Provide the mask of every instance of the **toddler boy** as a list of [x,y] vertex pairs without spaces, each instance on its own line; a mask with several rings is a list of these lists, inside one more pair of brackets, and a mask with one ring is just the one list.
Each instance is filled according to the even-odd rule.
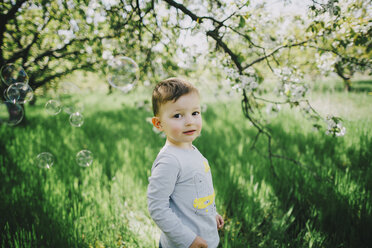
[[170,78],[157,84],[152,95],[152,101],[154,116],[152,120],[153,125],[160,131],[164,132],[166,136],[166,142],[153,163],[147,193],[149,211],[152,218],[161,230],[159,247],[167,248],[190,247],[217,247],[219,243],[218,229],[222,228],[224,224],[223,218],[216,212],[215,195],[210,168],[207,160],[192,143],[200,134],[202,126],[199,91],[191,84],[178,78]]

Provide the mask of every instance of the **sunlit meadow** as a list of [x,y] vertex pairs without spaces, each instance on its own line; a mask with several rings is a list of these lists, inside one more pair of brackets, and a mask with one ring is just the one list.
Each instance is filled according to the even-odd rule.
[[[315,132],[309,120],[298,111],[290,111],[285,106],[279,113],[271,115],[267,124],[273,136],[273,153],[291,159],[273,158],[273,163],[277,178],[272,173],[267,155],[267,140],[262,136],[252,149],[257,131],[243,116],[240,106],[240,96],[237,92],[231,95],[203,93],[203,132],[195,144],[210,162],[216,193],[217,210],[225,218],[225,227],[220,232],[221,242],[219,247],[367,247],[371,241],[370,232],[372,228],[372,167],[372,119],[371,115],[372,97],[365,91],[347,93],[318,87],[310,96],[314,108],[325,116],[331,113],[342,117],[346,132],[344,137],[325,136],[325,128]],[[26,124],[13,127],[0,125],[0,173],[1,247],[157,247],[159,231],[147,212],[146,193],[148,178],[153,160],[164,143],[164,138],[153,130],[148,118],[152,116],[149,102],[151,87],[145,87],[125,95],[115,91],[108,95],[106,88],[98,92],[90,91],[69,96],[64,102],[80,102],[84,107],[84,123],[79,127],[69,124],[69,115],[62,111],[57,115],[50,115],[45,110],[45,103],[54,96],[49,95],[39,96],[34,106],[26,105]],[[36,156],[43,152],[50,152],[54,158],[54,163],[48,170],[37,167]],[[83,149],[91,151],[93,155],[93,163],[87,167],[77,166],[76,154]]]

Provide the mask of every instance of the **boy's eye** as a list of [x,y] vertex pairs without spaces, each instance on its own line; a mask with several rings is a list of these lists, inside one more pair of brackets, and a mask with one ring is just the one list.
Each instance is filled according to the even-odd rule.
[[180,114],[176,114],[172,117],[176,118],[180,118],[182,116]]
[[196,111],[191,114],[193,115],[199,115],[201,113],[197,111]]

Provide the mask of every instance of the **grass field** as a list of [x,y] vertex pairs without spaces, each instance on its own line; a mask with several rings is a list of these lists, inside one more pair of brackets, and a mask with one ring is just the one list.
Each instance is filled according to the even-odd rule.
[[[364,92],[316,93],[310,96],[315,108],[322,114],[335,113],[343,118],[347,131],[344,137],[333,138],[312,130],[311,124],[299,113],[284,109],[267,124],[273,135],[273,153],[299,160],[303,166],[281,159],[274,159],[273,163],[278,177],[272,175],[267,155],[267,144],[265,139],[260,139],[256,145],[257,151],[250,148],[257,132],[241,113],[239,97],[205,98],[208,109],[203,114],[204,125],[201,137],[196,140],[195,144],[208,160],[211,166],[216,194],[216,204],[219,212],[225,218],[225,228],[220,233],[221,247],[368,247],[372,242],[372,119],[371,115],[372,97]],[[139,107],[137,103],[146,99],[148,91],[136,94],[132,93],[128,95],[96,93],[72,97],[84,104],[84,124],[79,128],[69,125],[68,114],[62,113],[55,116],[46,115],[44,105],[48,98],[39,98],[34,106],[26,106],[27,120],[25,125],[13,127],[0,125],[0,209],[1,247],[157,247],[159,231],[147,213],[146,191],[152,163],[164,141],[146,120],[152,114],[144,107]],[[89,149],[94,155],[93,165],[86,168],[76,166],[75,155],[82,149]],[[49,169],[41,169],[36,166],[35,157],[42,152],[49,152],[54,155],[54,165]]]

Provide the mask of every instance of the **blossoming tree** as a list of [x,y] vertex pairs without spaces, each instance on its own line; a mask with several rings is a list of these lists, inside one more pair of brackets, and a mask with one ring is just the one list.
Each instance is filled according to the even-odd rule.
[[[84,1],[80,0],[36,1],[17,0],[3,2],[0,6],[0,66],[15,62],[23,67],[29,76],[29,84],[33,90],[77,70],[81,70],[105,73],[110,60],[117,55],[126,55],[135,60],[141,69],[141,81],[148,80],[155,82],[175,71],[183,70],[186,74],[190,68],[185,66],[202,53],[206,62],[218,69],[216,73],[229,81],[232,88],[241,92],[243,113],[258,131],[254,143],[262,136],[267,138],[270,163],[275,175],[271,160],[276,157],[284,158],[271,152],[271,135],[260,113],[262,104],[266,104],[269,111],[279,111],[281,104],[301,108],[313,121],[316,128],[326,125],[327,134],[340,137],[346,133],[339,117],[329,116],[325,118],[319,115],[306,98],[309,87],[302,78],[306,72],[303,65],[310,66],[324,73],[334,71],[345,80],[346,87],[350,87],[350,78],[356,71],[371,72],[371,6],[368,1],[356,0],[312,0],[308,6],[309,12],[308,18],[294,16],[287,20],[280,17],[273,17],[265,7],[265,1],[253,2],[246,0],[207,0],[203,1],[191,0],[180,1],[172,0],[121,0]],[[262,95],[263,79],[262,67],[277,77],[276,98],[271,99]],[[183,37],[193,36],[199,43],[199,53],[194,53],[190,47],[182,45]],[[1,93],[9,86],[2,84]],[[205,47],[200,47],[203,42]]]

